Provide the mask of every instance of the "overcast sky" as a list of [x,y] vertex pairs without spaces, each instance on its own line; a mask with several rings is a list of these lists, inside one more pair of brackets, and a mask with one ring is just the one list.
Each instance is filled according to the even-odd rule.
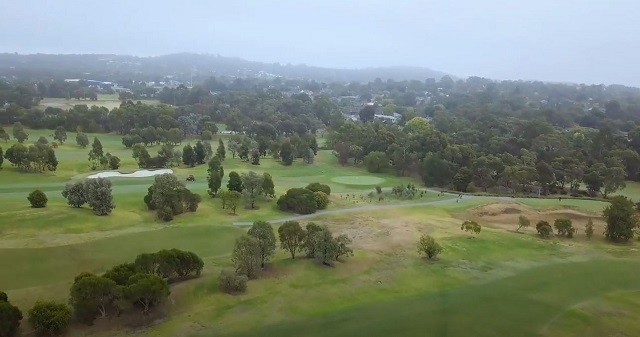
[[640,0],[352,0],[257,0],[253,1],[157,0],[0,0],[0,52],[28,53],[112,53],[145,56],[181,52],[211,53],[260,61],[351,68],[399,65],[423,66],[461,76],[477,75],[497,79],[530,79],[573,82],[640,85]]

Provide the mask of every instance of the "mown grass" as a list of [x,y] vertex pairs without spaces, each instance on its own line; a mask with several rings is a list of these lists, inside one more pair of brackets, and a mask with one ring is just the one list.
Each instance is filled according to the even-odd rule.
[[[266,157],[258,167],[229,157],[224,162],[225,172],[268,172],[273,176],[278,196],[291,187],[302,187],[313,181],[329,184],[333,191],[331,209],[444,200],[432,205],[327,215],[312,219],[338,230],[360,221],[352,231],[356,255],[330,269],[306,259],[292,260],[280,249],[261,279],[250,282],[247,294],[234,296],[219,293],[216,276],[220,269],[231,267],[230,256],[234,240],[247,229],[232,226],[233,221],[271,220],[291,216],[276,209],[274,199],[261,199],[257,210],[238,209],[237,217],[220,208],[220,201],[206,196],[206,165],[173,168],[180,179],[193,174],[197,180],[186,185],[204,198],[197,212],[181,215],[168,224],[158,222],[142,201],[153,178],[112,178],[116,208],[111,216],[96,217],[87,208],[75,209],[67,206],[60,193],[65,183],[90,174],[86,150],[75,145],[75,133],[69,133],[69,140],[56,151],[61,166],[54,174],[19,173],[6,162],[0,174],[0,271],[0,289],[8,292],[11,300],[25,310],[37,299],[67,300],[69,286],[74,276],[83,271],[99,273],[114,265],[134,259],[137,254],[169,248],[192,250],[204,258],[205,266],[203,277],[173,287],[170,303],[161,309],[169,314],[162,322],[149,328],[133,331],[115,321],[92,328],[74,327],[72,336],[111,336],[126,335],[163,336],[263,336],[347,336],[408,336],[423,335],[446,336],[535,336],[544,331],[546,336],[576,336],[587,329],[562,315],[578,303],[596,301],[625,306],[626,313],[638,315],[639,309],[609,298],[607,294],[638,288],[640,256],[634,245],[612,245],[599,241],[542,240],[532,234],[516,234],[488,226],[474,238],[460,231],[459,224],[467,208],[497,202],[495,198],[465,197],[457,202],[431,192],[413,200],[367,200],[375,186],[334,182],[335,177],[373,177],[383,179],[381,187],[418,182],[414,179],[367,173],[360,167],[340,167],[330,151],[320,151],[313,166],[298,161],[286,168],[277,161]],[[519,203],[535,209],[571,208],[598,213],[607,203],[580,200],[516,199]],[[438,261],[426,261],[418,257],[414,243],[422,232],[435,236],[445,248]],[[130,150],[123,147],[119,135],[97,135],[106,151],[121,157],[123,172],[137,169]],[[36,187],[45,191],[50,199],[47,209],[30,209],[25,196]],[[598,331],[618,322],[605,316],[587,331]],[[637,326],[629,320],[619,324],[621,332],[633,335]],[[30,130],[30,143],[52,131]],[[401,235],[403,245],[394,244],[394,231],[411,231]],[[366,219],[380,220],[375,224],[366,224]]]

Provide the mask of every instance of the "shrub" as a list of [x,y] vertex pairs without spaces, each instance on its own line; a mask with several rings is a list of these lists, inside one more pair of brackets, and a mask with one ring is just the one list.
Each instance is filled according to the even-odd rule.
[[40,190],[37,189],[32,192],[31,192],[27,198],[33,208],[45,208],[48,201],[48,199],[44,192]]
[[314,213],[317,209],[316,200],[315,202],[314,192],[311,191],[305,188],[292,188],[287,191],[285,195],[283,195],[278,199],[277,204],[280,210],[285,211],[292,211],[296,213],[303,214],[309,214]]
[[238,293],[242,293],[246,291],[248,279],[247,275],[240,275],[236,274],[233,270],[222,270],[220,273],[218,280],[219,280],[219,287],[221,291],[227,293],[231,294]]
[[0,291],[0,336],[6,337],[10,337],[15,336],[18,328],[23,317],[22,313],[17,307],[12,305],[8,300],[6,293]]
[[539,221],[536,225],[536,229],[540,236],[544,238],[549,238],[553,232],[553,230],[549,223],[545,221]]
[[382,192],[382,188],[380,186],[376,186],[375,189],[377,194],[381,194]]
[[554,223],[554,227],[555,227],[559,235],[569,237],[567,238],[572,238],[575,231],[575,228],[572,227],[572,222],[570,219],[566,219],[560,218],[562,219],[556,219]]
[[434,258],[441,253],[442,247],[438,244],[434,238],[428,235],[422,235],[417,244],[418,252],[424,254],[430,259]]
[[72,313],[70,308],[65,304],[50,302],[37,302],[29,311],[29,316],[28,321],[38,335],[46,335],[53,336],[62,334],[66,330],[69,325]]
[[315,193],[314,191],[314,199],[316,204],[316,208],[320,210],[322,210],[327,208],[330,201],[328,197],[324,192],[320,191],[316,191]]
[[318,192],[319,191],[323,192],[327,195],[330,195],[331,191],[331,189],[328,185],[322,184],[315,182],[316,183],[311,183],[305,187],[308,189],[314,192]]

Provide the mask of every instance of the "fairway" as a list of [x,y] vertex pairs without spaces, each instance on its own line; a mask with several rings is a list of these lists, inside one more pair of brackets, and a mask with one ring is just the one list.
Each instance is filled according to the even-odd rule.
[[[55,150],[60,163],[57,172],[40,174],[19,172],[8,164],[0,173],[0,211],[4,217],[0,227],[0,268],[12,277],[0,277],[0,286],[20,308],[27,308],[40,299],[67,301],[71,280],[81,272],[101,273],[114,264],[130,261],[138,254],[173,248],[193,251],[204,259],[203,277],[173,287],[169,303],[161,308],[162,318],[154,325],[134,332],[123,323],[91,327],[73,326],[70,336],[299,336],[303,330],[303,336],[413,336],[427,333],[439,336],[486,336],[503,335],[563,337],[577,335],[576,311],[594,318],[593,303],[604,303],[609,307],[634,313],[639,309],[611,295],[636,289],[640,275],[629,271],[640,268],[637,244],[610,246],[600,238],[586,241],[582,229],[572,241],[559,238],[541,240],[531,227],[519,235],[512,233],[519,214],[526,214],[534,222],[568,216],[580,230],[588,218],[596,219],[596,229],[601,230],[600,214],[607,202],[567,199],[520,199],[465,196],[461,199],[422,188],[410,199],[395,198],[390,191],[394,186],[420,183],[413,178],[367,173],[363,167],[341,167],[330,150],[319,150],[313,165],[297,160],[290,167],[266,156],[257,166],[230,156],[224,160],[225,177],[221,185],[226,186],[229,171],[271,173],[277,195],[312,182],[327,184],[331,189],[329,209],[304,217],[278,210],[275,198],[260,197],[255,210],[239,208],[236,216],[221,208],[221,200],[207,196],[207,165],[170,167],[181,182],[190,174],[196,178],[185,186],[204,197],[196,212],[180,215],[168,224],[157,220],[154,212],[148,211],[142,199],[155,178],[137,167],[130,150],[122,146],[120,134],[88,134],[101,140],[105,151],[121,157],[120,176],[110,176],[116,209],[110,216],[96,217],[86,206],[80,209],[69,207],[60,193],[66,184],[99,173],[89,169],[87,154],[90,147],[82,148],[75,144],[75,133],[68,132],[68,141]],[[250,281],[246,295],[230,296],[219,291],[217,276],[221,269],[232,267],[230,259],[235,239],[247,231],[237,223],[250,225],[255,220],[273,221],[275,228],[291,218],[305,224],[311,220],[353,239],[354,256],[326,269],[306,258],[291,260],[287,253],[278,249],[264,277]],[[437,261],[425,261],[416,254],[415,242],[424,233],[441,241],[444,251]],[[26,195],[36,188],[45,192],[49,200],[47,208],[29,208]],[[475,239],[460,230],[460,222],[473,218],[484,226]],[[619,321],[595,318],[589,331],[598,331]],[[51,130],[29,130],[30,142],[42,136],[50,138]],[[620,331],[640,333],[637,324],[628,321]],[[216,146],[218,138],[228,142],[228,135],[218,135],[212,142]],[[385,198],[378,197],[375,187],[381,186]],[[149,153],[156,153],[160,146],[148,146]]]
[[330,180],[336,183],[347,185],[365,185],[372,186],[377,184],[381,184],[385,182],[384,178],[377,177],[364,175],[358,176],[340,176],[334,177]]

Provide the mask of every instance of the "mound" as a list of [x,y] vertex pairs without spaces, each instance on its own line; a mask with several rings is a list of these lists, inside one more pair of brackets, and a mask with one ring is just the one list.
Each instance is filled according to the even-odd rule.
[[514,228],[518,222],[519,216],[523,215],[530,219],[532,225],[541,220],[547,221],[552,224],[557,218],[566,218],[572,220],[574,227],[582,229],[589,219],[593,221],[596,228],[604,228],[604,222],[600,215],[596,213],[586,213],[570,209],[540,210],[535,210],[519,204],[513,203],[497,203],[478,207],[469,210],[467,215],[476,221],[492,224],[510,229]]

